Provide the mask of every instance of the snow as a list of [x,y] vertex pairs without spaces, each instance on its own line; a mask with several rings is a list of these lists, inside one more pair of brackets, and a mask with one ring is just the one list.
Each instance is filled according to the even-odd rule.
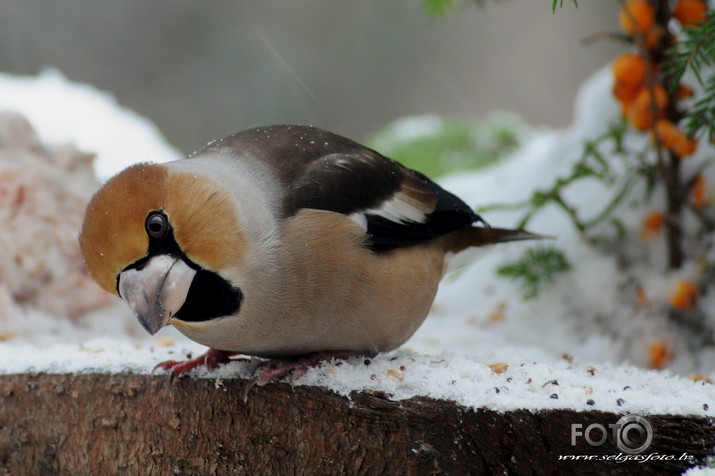
[[[580,411],[595,410],[618,413],[640,413],[713,415],[712,408],[715,404],[711,385],[666,373],[625,366],[603,364],[596,367],[582,362],[552,359],[533,361],[535,356],[545,356],[527,349],[494,350],[470,354],[448,351],[425,354],[402,348],[394,353],[380,355],[374,358],[353,357],[343,361],[331,361],[310,371],[295,384],[324,386],[347,397],[354,390],[370,390],[384,392],[396,400],[420,396],[451,400],[472,408],[484,407],[498,411],[521,409],[534,410],[568,408]],[[6,342],[2,350],[0,373],[38,372],[108,373],[119,372],[149,373],[156,363],[168,360],[180,360],[199,355],[205,348],[177,337],[131,341],[105,336],[89,338],[79,343],[45,343],[41,351],[34,344]],[[213,379],[252,378],[259,362],[257,358],[251,362],[233,362],[214,371],[198,370],[196,376]],[[488,365],[506,362],[506,370],[497,374]]]
[[[556,237],[548,243],[563,249],[574,267],[534,300],[523,301],[514,283],[495,275],[494,270],[534,244],[518,243],[496,246],[444,280],[430,316],[403,349],[369,359],[356,357],[311,369],[295,384],[324,386],[343,395],[366,389],[385,392],[397,401],[419,395],[451,400],[472,408],[486,407],[498,411],[562,408],[630,413],[715,415],[715,386],[687,376],[696,372],[715,380],[713,348],[688,346],[689,336],[670,325],[662,312],[673,282],[700,272],[694,263],[675,273],[663,273],[662,236],[647,243],[623,240],[624,249],[634,249],[651,257],[630,269],[628,279],[638,279],[652,304],[643,310],[631,305],[628,285],[617,261],[587,244],[560,210],[548,206],[535,215],[528,229]],[[122,372],[149,373],[158,361],[196,356],[206,349],[170,329],[161,330],[158,338],[147,336],[120,301],[113,298],[110,305],[72,320],[31,309],[14,318],[0,316],[0,375],[27,372]],[[37,78],[0,77],[0,109],[14,108],[27,116],[43,140],[52,143],[73,142],[82,149],[98,153],[97,175],[105,177],[135,161],[169,160],[177,155],[152,124],[116,104],[116,100],[85,85],[71,84],[56,72],[45,72]],[[528,198],[535,188],[547,188],[557,175],[564,175],[579,157],[583,140],[601,135],[619,112],[616,102],[608,100],[609,70],[600,71],[586,84],[577,99],[573,127],[561,131],[531,130],[523,147],[505,162],[483,171],[446,178],[443,185],[475,206],[519,201]],[[675,357],[666,371],[647,370],[647,345],[665,337],[675,348]],[[234,362],[214,371],[196,370],[194,378],[251,378],[258,362]],[[636,236],[647,206],[635,200],[616,211],[630,234]],[[581,183],[568,197],[586,210],[605,189],[600,183]],[[521,215],[513,211],[494,211],[482,214],[494,226],[512,227]],[[713,150],[703,144],[697,156],[687,164],[686,172],[694,171]],[[703,309],[715,310],[715,296],[706,296]],[[76,111],[79,106],[82,112],[63,115],[57,111]],[[715,183],[712,172],[707,170],[709,183]]]
[[715,476],[715,467],[693,467],[688,469],[682,473],[685,476]]

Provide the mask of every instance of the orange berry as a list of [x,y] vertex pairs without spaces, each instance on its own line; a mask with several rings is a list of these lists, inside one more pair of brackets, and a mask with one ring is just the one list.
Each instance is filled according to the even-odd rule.
[[679,132],[676,125],[670,121],[666,120],[658,120],[655,125],[655,132],[660,142],[661,146],[667,149],[672,150],[678,140]]
[[670,297],[670,304],[673,308],[684,311],[691,309],[696,305],[698,298],[698,288],[696,284],[688,280],[679,280],[676,284]]
[[683,158],[693,154],[697,148],[697,140],[694,138],[689,138],[685,132],[677,128],[677,126],[671,122],[666,120],[658,120],[655,125],[655,133],[659,139],[661,146],[671,151],[680,158]]
[[646,76],[646,62],[642,56],[634,53],[626,53],[619,56],[614,62],[612,68],[613,74],[616,82],[631,85],[636,85],[640,86],[644,83]]
[[614,62],[612,68],[614,79],[614,84],[612,90],[615,97],[624,105],[632,103],[645,81],[646,75],[646,63],[642,56],[632,53],[627,53],[618,57]]
[[[658,84],[653,84],[653,93],[654,101],[656,106],[659,111],[663,111],[667,105],[668,97],[667,93],[665,89],[662,85]],[[650,100],[650,93],[647,93],[647,96]]]
[[638,130],[645,131],[651,128],[653,124],[653,120],[659,118],[662,114],[667,104],[667,94],[663,86],[656,83],[653,87],[653,94],[651,95],[648,87],[643,87],[638,93],[627,111],[626,117],[633,127]]
[[653,27],[648,30],[645,36],[645,44],[648,49],[652,50],[658,47],[661,43],[663,39],[668,33],[667,29],[662,26],[658,25]]
[[635,129],[642,131],[646,131],[650,129],[652,125],[652,112],[646,107],[640,106],[636,107],[635,101],[630,106],[624,109],[627,120]]
[[629,113],[631,104],[633,102],[621,102],[621,113],[624,118],[627,118]]
[[694,137],[690,138],[683,131],[679,131],[679,134],[675,143],[672,150],[678,157],[683,158],[693,154],[697,149],[697,141]]
[[678,0],[678,1],[673,8],[673,16],[685,27],[696,27],[705,22],[706,20],[707,6],[705,2],[701,0]]
[[707,184],[705,179],[702,174],[698,174],[695,179],[693,183],[691,191],[693,204],[696,208],[701,208],[706,205],[707,189]]
[[641,229],[641,238],[646,241],[659,232],[665,222],[665,217],[664,213],[660,212],[652,212],[647,215],[644,219]]
[[627,0],[624,4],[619,14],[619,22],[624,31],[630,34],[637,34],[635,33],[645,34],[649,31],[655,20],[655,16],[653,8],[649,1],[645,0]]
[[694,92],[692,88],[688,86],[683,84],[679,84],[678,86],[677,95],[678,99],[687,99],[693,97],[694,93]]
[[[633,102],[640,91],[641,87],[640,85],[633,85],[620,82],[615,82],[612,88],[613,96],[624,106],[629,105]],[[623,115],[626,115],[628,108],[624,107]]]
[[650,367],[656,369],[662,369],[673,359],[673,354],[666,340],[657,340],[650,345],[648,350]]

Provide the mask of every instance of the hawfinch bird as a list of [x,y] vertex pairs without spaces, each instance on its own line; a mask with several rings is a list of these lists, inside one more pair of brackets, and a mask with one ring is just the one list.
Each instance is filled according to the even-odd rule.
[[[165,164],[140,163],[124,170],[105,183],[89,202],[79,239],[86,267],[102,288],[121,297],[151,335],[170,323],[189,338],[212,349],[205,355],[188,363],[170,362],[159,365],[176,375],[202,364],[214,366],[236,353],[269,358],[295,359],[300,357],[351,354],[373,354],[398,348],[415,332],[428,314],[440,281],[447,269],[446,258],[471,247],[538,237],[527,232],[478,226],[481,218],[461,200],[425,176],[351,140],[314,127],[280,125],[251,129],[211,143],[189,158]],[[297,369],[294,363],[262,373],[262,382]]]

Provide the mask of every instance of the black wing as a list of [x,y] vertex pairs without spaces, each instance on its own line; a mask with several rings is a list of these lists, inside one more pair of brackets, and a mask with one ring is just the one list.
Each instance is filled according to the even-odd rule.
[[289,216],[304,208],[333,211],[351,216],[366,227],[367,246],[375,251],[382,252],[431,240],[481,221],[480,217],[461,200],[418,172],[408,169],[397,162],[351,140],[314,127],[298,126],[272,126],[240,132],[206,148],[229,147],[240,154],[242,160],[257,160],[271,169],[284,187],[283,214]]

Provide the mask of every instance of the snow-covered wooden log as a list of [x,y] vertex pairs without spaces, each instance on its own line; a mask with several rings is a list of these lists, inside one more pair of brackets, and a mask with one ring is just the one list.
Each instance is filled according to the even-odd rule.
[[[552,410],[498,412],[484,408],[475,410],[447,401],[421,397],[395,402],[378,392],[354,392],[347,398],[320,387],[273,384],[251,389],[247,402],[242,401],[247,380],[183,378],[171,384],[168,377],[131,374],[37,374],[0,375],[0,473],[5,474],[583,474],[677,474],[714,453],[715,429],[711,418],[696,416],[646,415],[654,430],[652,444],[641,457],[657,454],[670,460],[653,459],[647,462],[617,461],[626,457],[610,437],[600,446],[592,446],[582,436],[572,445],[572,424],[581,429],[617,421],[622,415],[595,411]],[[590,461],[563,461],[571,455],[594,455]],[[599,440],[598,432],[589,439]]]

